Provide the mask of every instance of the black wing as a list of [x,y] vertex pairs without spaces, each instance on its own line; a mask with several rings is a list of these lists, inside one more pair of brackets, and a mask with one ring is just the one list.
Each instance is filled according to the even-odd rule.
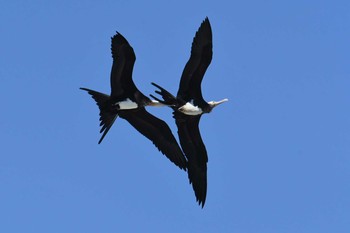
[[182,74],[178,92],[177,97],[186,101],[194,100],[194,104],[200,106],[207,105],[202,96],[201,87],[201,83],[204,75],[207,69],[211,62],[212,58],[212,32],[209,20],[207,17],[202,23],[197,32],[194,38],[192,43],[191,54],[190,58],[187,63]]
[[121,34],[117,32],[118,33],[111,38],[111,49],[113,60],[113,64],[112,66],[110,82],[111,82],[111,98],[124,98],[128,97],[125,91],[127,89],[131,92],[138,91],[132,79],[132,74],[133,68],[136,58],[135,54],[133,49],[125,38]]
[[119,111],[119,116],[125,119],[137,130],[146,137],[153,142],[153,143],[163,154],[167,156],[169,160],[182,169],[186,170],[187,162],[179,146],[168,125],[163,121],[157,118],[146,111],[145,108],[140,108],[133,110]]
[[178,133],[181,145],[187,159],[188,163],[188,175],[190,183],[191,183],[195,193],[196,199],[200,205],[204,206],[206,198],[207,188],[207,164],[208,160],[207,153],[206,149],[201,137],[199,129],[199,123],[201,115],[197,116],[192,116],[186,115],[180,112],[176,111],[174,115],[178,129]]

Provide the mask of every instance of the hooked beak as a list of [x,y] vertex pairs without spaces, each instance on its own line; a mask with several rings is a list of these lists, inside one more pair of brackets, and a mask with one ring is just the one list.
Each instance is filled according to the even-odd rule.
[[228,100],[226,97],[225,99],[215,102],[216,101],[211,101],[210,106],[211,104],[214,108],[215,107],[223,103],[228,101]]

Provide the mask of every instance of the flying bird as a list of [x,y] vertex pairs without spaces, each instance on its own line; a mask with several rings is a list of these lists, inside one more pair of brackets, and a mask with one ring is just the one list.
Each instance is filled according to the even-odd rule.
[[155,92],[163,97],[163,101],[152,95],[151,97],[164,104],[169,106],[174,110],[173,114],[178,130],[178,134],[181,146],[188,162],[187,168],[189,180],[193,187],[198,204],[204,206],[206,198],[207,188],[207,166],[208,158],[206,148],[201,137],[199,129],[199,122],[202,114],[209,113],[217,106],[222,103],[228,101],[228,99],[224,99],[220,101],[213,101],[207,102],[203,99],[201,89],[201,83],[204,75],[212,59],[212,32],[210,23],[207,16],[196,33],[192,43],[191,54],[182,74],[178,91],[176,97],[160,86],[154,83],[151,84],[160,89]]
[[138,131],[146,137],[171,161],[180,168],[186,170],[187,162],[183,153],[168,125],[163,121],[146,111],[145,106],[165,106],[156,100],[152,100],[140,92],[135,85],[132,79],[132,72],[136,57],[133,49],[125,38],[118,32],[111,39],[111,50],[113,59],[113,63],[111,71],[110,80],[111,91],[110,95],[105,94],[86,88],[79,88],[88,92],[96,102],[100,111],[100,123],[102,135],[98,143],[100,144],[114,123],[118,116],[126,120]]

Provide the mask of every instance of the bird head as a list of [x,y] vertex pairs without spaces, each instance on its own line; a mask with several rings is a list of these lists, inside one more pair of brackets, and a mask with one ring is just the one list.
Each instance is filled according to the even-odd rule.
[[211,110],[215,107],[223,103],[228,101],[229,100],[225,98],[225,99],[218,101],[209,101],[208,103],[211,109]]

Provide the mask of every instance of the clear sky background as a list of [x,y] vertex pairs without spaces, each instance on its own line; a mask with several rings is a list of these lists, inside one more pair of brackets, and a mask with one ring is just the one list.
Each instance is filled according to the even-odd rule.
[[[99,232],[212,232],[271,233],[350,232],[350,1],[254,1],[111,1],[23,1],[14,0],[0,2],[0,92],[1,102],[0,127],[0,232],[90,233]],[[118,119],[100,146],[96,143],[100,139],[97,107],[91,98],[78,87],[86,87],[106,93],[110,93],[109,78],[112,61],[110,50],[110,38],[117,30],[123,34],[134,48],[137,58],[134,70],[134,81],[140,90],[148,95],[154,92],[152,81],[162,85],[175,94],[183,68],[189,57],[193,36],[206,15],[210,20],[213,31],[213,59],[202,83],[203,95],[207,101],[228,98],[228,102],[202,117],[200,128],[209,156],[207,201],[203,210],[198,206],[186,174],[171,163],[146,139],[124,120]],[[177,137],[175,124],[169,108],[148,109],[167,122]]]

